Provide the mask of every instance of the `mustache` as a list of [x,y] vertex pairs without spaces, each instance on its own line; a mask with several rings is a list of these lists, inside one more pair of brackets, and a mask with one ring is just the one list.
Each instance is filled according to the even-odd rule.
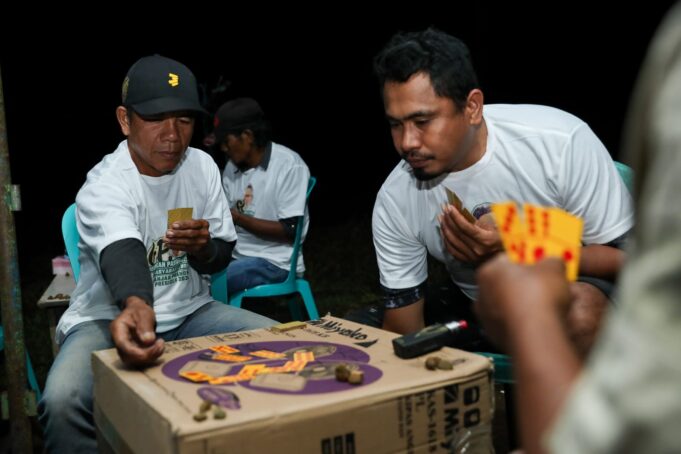
[[412,151],[408,151],[410,152],[404,152],[400,154],[400,155],[403,160],[416,159],[421,160],[432,159],[432,156],[426,155],[418,152]]

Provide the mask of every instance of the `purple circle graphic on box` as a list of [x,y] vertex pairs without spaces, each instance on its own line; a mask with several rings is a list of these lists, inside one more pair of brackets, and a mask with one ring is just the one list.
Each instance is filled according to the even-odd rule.
[[[186,383],[192,382],[180,376],[180,372],[190,371],[203,373],[214,377],[237,376],[245,366],[259,366],[269,368],[281,367],[294,360],[295,353],[313,352],[315,361],[307,362],[302,370],[273,373],[260,373],[246,380],[240,380],[235,383],[213,384],[198,381],[197,385],[203,386],[199,392],[207,395],[206,399],[221,404],[233,398],[219,394],[211,394],[216,387],[229,386],[240,386],[257,391],[285,394],[315,394],[342,391],[352,389],[358,386],[336,380],[335,375],[335,367],[343,363],[351,370],[360,370],[365,375],[361,386],[375,382],[383,375],[381,370],[369,364],[370,356],[357,348],[345,345],[325,342],[305,341],[263,341],[228,345],[237,351],[225,354],[251,357],[244,361],[223,361],[215,358],[220,354],[210,349],[201,350],[183,355],[170,361],[163,366],[162,371],[166,377]],[[257,356],[263,352],[274,353],[281,358],[270,358]]]

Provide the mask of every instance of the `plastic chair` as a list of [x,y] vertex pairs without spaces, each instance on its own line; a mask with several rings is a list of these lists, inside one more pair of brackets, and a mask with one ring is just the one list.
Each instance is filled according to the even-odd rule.
[[509,355],[503,354],[484,352],[475,352],[478,354],[492,359],[494,364],[494,381],[501,384],[513,384],[514,382],[512,371],[511,359]]
[[[30,387],[34,392],[36,397],[36,401],[39,401],[41,398],[41,394],[31,361],[27,350],[26,352],[26,359],[27,379]],[[4,350],[4,330],[2,326],[0,326],[0,351]]]
[[226,275],[226,268],[221,271],[212,275],[211,278],[211,294],[214,300],[218,301],[224,304],[228,304],[227,286]]
[[[77,228],[76,217],[76,204],[74,203],[66,209],[62,219],[62,233],[66,249],[72,268],[75,281],[78,281],[80,271],[78,243],[80,238]],[[226,275],[224,270],[212,276],[211,292],[216,300],[226,303],[227,299],[226,290]],[[222,293],[221,299],[215,296],[216,293],[220,294],[220,287],[225,289]],[[223,286],[215,280],[223,279]]]
[[[236,307],[241,307],[242,299],[253,297],[267,297],[300,293],[303,299],[304,305],[310,320],[318,319],[319,315],[314,300],[309,283],[305,279],[297,277],[297,265],[302,236],[302,232],[304,223],[304,216],[301,216],[298,222],[291,258],[291,266],[286,280],[280,283],[268,284],[261,285],[238,292],[229,298],[229,304]],[[301,320],[302,317],[295,297],[289,300],[289,309],[295,319]],[[316,183],[316,178],[311,176],[308,184],[307,195],[308,200],[312,190]]]
[[74,280],[78,280],[80,271],[78,243],[79,241],[79,235],[76,222],[76,204],[72,203],[66,210],[62,218],[62,233],[67,253],[73,270]]
[[614,161],[615,166],[619,173],[627,188],[631,193],[633,189],[633,183],[634,173],[632,169],[628,166],[618,161]]

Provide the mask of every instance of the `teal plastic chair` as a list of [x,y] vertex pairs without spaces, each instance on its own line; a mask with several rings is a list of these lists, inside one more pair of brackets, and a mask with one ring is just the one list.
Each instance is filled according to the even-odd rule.
[[[304,216],[301,216],[298,222],[291,258],[291,264],[288,276],[284,282],[271,284],[265,284],[241,291],[237,292],[229,298],[229,304],[236,307],[241,307],[243,298],[260,297],[269,297],[299,293],[302,297],[309,319],[313,320],[319,318],[318,311],[308,281],[298,277],[296,272],[304,222]],[[297,299],[294,297],[288,301],[289,307],[294,319],[302,320],[302,315],[297,304]],[[311,176],[308,183],[307,194],[307,198],[309,199],[310,194],[316,183],[316,178]]]
[[509,355],[485,352],[475,352],[478,354],[492,359],[494,364],[494,381],[501,384],[513,384],[514,382],[512,371],[511,359]]
[[634,173],[632,169],[628,166],[618,161],[614,161],[615,166],[627,188],[631,193],[633,189],[633,183]]
[[211,284],[211,294],[214,300],[218,301],[224,304],[228,304],[227,286],[226,275],[226,269],[224,269],[218,273],[212,275]]
[[69,258],[74,277],[74,280],[78,280],[80,271],[78,243],[79,241],[79,235],[76,222],[76,204],[72,203],[66,210],[62,218],[62,232],[67,254]]
[[[36,397],[36,401],[39,401],[41,398],[41,393],[30,358],[26,350],[26,361],[27,377],[28,383],[30,387],[34,392]],[[4,350],[4,330],[2,326],[0,326],[0,351]]]
[[[66,209],[62,219],[62,233],[66,249],[72,268],[75,281],[78,281],[80,271],[78,243],[80,238],[77,228],[76,217],[76,204],[74,203]],[[226,289],[223,293],[222,300],[215,296],[215,292],[219,293],[220,285],[216,285],[215,280],[220,278],[219,275],[225,273],[223,272],[212,276],[211,292],[216,300],[226,303],[227,299],[226,294]],[[226,279],[225,283],[222,287],[226,288]]]
[[[479,354],[490,358],[493,360],[495,368],[494,373],[494,379],[497,383],[506,384],[513,384],[514,382],[512,371],[512,364],[511,359],[508,355],[483,352],[476,352]],[[631,192],[633,188],[633,184],[634,172],[630,167],[618,161],[614,161],[615,166],[619,173],[628,190]]]

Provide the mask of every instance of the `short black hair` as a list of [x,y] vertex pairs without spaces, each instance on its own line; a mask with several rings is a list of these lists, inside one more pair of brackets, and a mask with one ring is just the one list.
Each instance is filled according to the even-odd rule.
[[417,73],[423,73],[429,76],[435,92],[438,96],[450,98],[459,109],[464,108],[469,92],[479,87],[477,76],[473,67],[468,47],[459,39],[435,28],[431,27],[425,30],[417,32],[399,32],[395,34],[380,52],[374,57],[374,69],[382,90],[386,82],[390,81],[404,83]]

